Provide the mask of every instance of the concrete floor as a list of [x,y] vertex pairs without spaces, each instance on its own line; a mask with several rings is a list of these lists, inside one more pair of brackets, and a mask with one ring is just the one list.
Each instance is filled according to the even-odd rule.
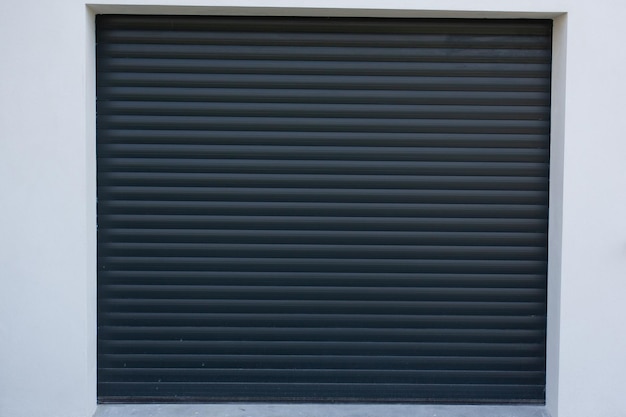
[[440,405],[422,405],[340,404],[245,404],[185,404],[111,405],[100,405],[94,417],[550,417],[544,406],[526,406]]

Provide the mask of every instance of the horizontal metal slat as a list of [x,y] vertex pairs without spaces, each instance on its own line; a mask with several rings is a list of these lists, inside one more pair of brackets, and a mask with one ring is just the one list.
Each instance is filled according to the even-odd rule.
[[[292,39],[262,40],[263,35],[240,36],[237,40],[232,34],[229,40],[214,31],[214,37],[197,43],[189,42],[179,42],[175,39],[165,39],[161,42],[141,42],[141,40],[121,39],[103,42],[97,51],[105,64],[117,57],[187,59],[228,59],[253,61],[258,59],[279,60],[300,60],[321,63],[329,61],[359,61],[374,62],[399,61],[408,63],[415,62],[506,62],[514,61],[549,62],[551,54],[545,38],[537,37],[492,37],[493,42],[489,42],[487,38],[478,36],[453,37],[449,35],[448,41],[442,41],[440,34],[440,40],[428,44],[429,36],[413,35],[369,36],[370,42],[367,35],[357,37],[352,35],[350,40],[340,35],[323,36],[313,33],[292,33],[287,35],[302,39],[301,45]],[[336,38],[336,43],[330,39]]]
[[158,368],[173,368],[177,369],[190,368],[235,368],[244,366],[248,369],[257,369],[265,363],[275,369],[287,368],[292,369],[297,366],[301,369],[391,369],[411,367],[422,369],[498,370],[539,371],[544,370],[544,359],[531,357],[456,356],[382,356],[384,357],[357,355],[336,356],[332,355],[278,355],[264,354],[242,355],[205,355],[201,354],[193,355],[169,354],[165,355],[165,362],[160,355],[150,354],[119,354],[101,353],[98,358],[106,366],[137,368],[145,367]]
[[370,328],[337,327],[333,328],[321,327],[262,327],[258,326],[250,327],[227,327],[219,326],[213,327],[193,326],[189,327],[179,326],[107,326],[104,330],[113,338],[117,339],[170,340],[249,340],[253,339],[266,340],[333,340],[337,341],[378,340],[382,337],[390,337],[394,340],[405,341],[449,341],[481,342],[485,341],[514,343],[535,342],[542,339],[544,331],[521,329],[454,329]]
[[[158,201],[150,200],[149,205],[142,202],[125,202],[119,204],[129,215],[148,211],[153,214],[217,216],[222,215],[257,216],[336,216],[371,217],[383,216],[398,217],[423,217],[476,218],[543,218],[547,212],[547,206],[543,204],[514,205],[498,204],[469,204],[464,202],[449,204],[353,203],[271,202],[243,201],[228,202],[196,201]],[[184,199],[188,197],[184,193],[178,197]],[[116,193],[107,193],[112,196]],[[111,202],[108,207],[114,206]]]
[[488,62],[469,63],[465,62],[404,62],[384,61],[380,62],[364,61],[307,61],[306,66],[300,61],[274,60],[201,59],[151,58],[123,57],[121,58],[109,58],[101,67],[102,71],[119,72],[206,73],[273,74],[306,74],[310,75],[321,74],[352,75],[439,76],[467,76],[483,77],[487,76],[508,77],[549,77],[550,63],[532,63],[522,62],[510,63]]
[[101,157],[165,157],[184,156],[190,158],[214,158],[218,157],[260,159],[258,158],[276,159],[283,158],[293,160],[314,160],[319,159],[330,160],[374,160],[383,161],[387,160],[438,161],[529,162],[547,162],[547,149],[486,148],[438,147],[414,147],[398,146],[390,147],[380,146],[376,147],[356,146],[292,146],[278,145],[272,146],[234,145],[158,144],[103,144],[98,147],[98,151]]
[[505,218],[471,217],[449,218],[437,216],[419,218],[413,217],[393,217],[315,216],[262,216],[256,215],[244,216],[222,215],[163,215],[141,214],[104,214],[99,216],[99,223],[112,227],[174,228],[181,229],[215,228],[218,224],[222,227],[262,229],[273,228],[281,230],[380,230],[455,231],[546,231],[548,221],[544,218]]
[[545,271],[546,260],[488,260],[466,259],[387,259],[343,258],[339,259],[327,258],[299,258],[291,257],[285,258],[221,257],[148,257],[132,257],[116,256],[106,258],[106,264],[109,269],[150,270],[179,270],[238,271],[279,272],[290,271],[335,272],[372,272],[385,273],[424,272],[428,273],[445,272],[452,273],[456,272],[479,273],[505,273],[513,271],[520,273],[537,273]]
[[[109,170],[158,171],[225,173],[233,173],[234,177],[247,173],[270,174],[274,173],[334,175],[345,175],[355,179],[354,175],[411,175],[415,181],[417,176],[460,176],[464,174],[472,176],[485,175],[500,177],[513,176],[521,177],[530,176],[548,177],[548,164],[540,162],[475,162],[391,161],[309,160],[224,159],[202,158],[195,159],[185,158],[109,158],[107,162]],[[317,177],[323,181],[325,177]]]
[[254,286],[236,285],[229,286],[219,285],[180,285],[176,284],[160,285],[116,284],[112,285],[103,285],[101,289],[107,298],[116,299],[130,298],[137,299],[179,299],[183,300],[220,298],[227,299],[269,299],[288,298],[294,300],[367,300],[428,301],[518,301],[522,302],[542,300],[545,296],[545,289],[539,288],[471,288],[444,286],[438,287],[434,286],[428,287],[419,286],[405,287],[385,287],[321,286],[274,286],[267,284]]
[[100,368],[104,378],[111,381],[129,382],[133,381],[142,382],[255,382],[301,382],[312,383],[316,382],[351,383],[419,383],[427,379],[433,383],[448,384],[463,381],[486,384],[506,384],[511,382],[533,384],[542,384],[543,373],[535,371],[475,371],[461,370],[457,371],[435,370],[423,370],[419,371],[403,370],[351,370],[351,371],[327,369],[320,370],[300,369],[251,369],[134,369],[122,368],[118,369]]
[[519,259],[547,259],[545,248],[530,246],[514,246],[503,242],[497,246],[483,246],[421,245],[365,245],[356,243],[339,245],[335,244],[287,244],[265,243],[261,244],[203,243],[133,243],[123,242],[100,245],[101,254],[108,256],[177,256],[198,257],[211,256],[216,257],[237,254],[243,257],[252,256],[283,257],[332,258],[357,258],[364,257],[371,259],[483,259],[488,257],[495,260],[504,259],[510,260]]
[[138,304],[150,299],[155,304],[159,304],[159,300],[165,300],[164,306],[177,299],[183,304],[190,299],[189,305],[201,305],[204,300],[208,306],[213,299],[233,300],[244,303],[246,299],[263,301],[288,299],[292,301],[309,300],[323,302],[336,300],[341,301],[366,301],[385,302],[390,300],[412,302],[484,302],[542,302],[546,295],[546,288],[524,288],[504,286],[500,288],[466,287],[449,287],[443,282],[439,288],[435,285],[425,286],[418,285],[411,287],[387,286],[373,288],[341,285],[322,287],[285,284],[258,282],[256,286],[243,284],[230,286],[217,284],[211,285],[175,285],[173,280],[169,285],[159,284],[137,284],[132,282],[125,284],[111,284],[102,287],[102,294],[109,300],[125,304],[137,299]]
[[183,130],[235,130],[239,131],[254,130],[289,131],[345,132],[389,132],[404,133],[408,132],[461,133],[528,134],[547,134],[549,130],[549,120],[493,120],[489,121],[466,119],[376,119],[354,118],[313,118],[291,117],[287,118],[273,117],[231,117],[187,116],[105,115],[99,118],[113,128],[136,129],[156,128],[169,129],[177,128]]
[[238,88],[305,89],[368,90],[400,90],[445,91],[545,91],[549,84],[549,78],[523,77],[469,77],[405,76],[372,76],[312,75],[230,74],[156,73],[111,72],[100,75],[99,80],[103,88],[117,86],[194,87]]
[[261,351],[271,352],[275,354],[292,354],[299,353],[307,355],[316,354],[336,355],[340,356],[345,354],[390,356],[401,355],[450,355],[461,356],[465,355],[478,356],[509,356],[513,355],[524,356],[534,356],[540,354],[545,347],[541,344],[524,344],[520,343],[510,344],[482,343],[405,343],[401,342],[389,343],[361,342],[271,342],[255,341],[246,343],[239,341],[210,342],[184,341],[133,341],[107,341],[99,343],[102,348],[113,353],[150,353],[154,354],[163,353],[220,355],[221,354],[250,354]]
[[537,232],[442,232],[379,231],[285,230],[260,229],[256,230],[206,229],[133,229],[111,228],[104,232],[108,242],[151,242],[158,243],[173,242],[238,243],[279,243],[339,244],[357,242],[364,245],[385,242],[389,244],[410,244],[433,245],[439,244],[456,245],[492,245],[506,242],[511,245],[541,246],[544,240],[545,234]]
[[172,283],[179,285],[202,285],[208,282],[214,285],[269,286],[275,285],[286,286],[350,286],[354,287],[375,286],[382,291],[389,287],[403,287],[410,286],[416,288],[441,287],[445,286],[467,288],[486,288],[531,289],[536,288],[545,289],[545,276],[540,273],[510,273],[480,274],[464,272],[452,273],[426,273],[422,272],[398,273],[387,272],[383,274],[368,272],[351,273],[337,271],[331,275],[315,272],[263,272],[259,271],[249,272],[223,271],[158,271],[112,270],[103,269],[99,272],[106,278],[107,285],[166,285]]
[[[497,37],[477,25],[471,37],[468,33],[452,34],[458,27],[451,25],[434,26],[426,20],[402,29],[398,28],[398,19],[393,22],[395,30],[383,31],[376,33],[367,32],[359,33],[352,33],[345,31],[339,31],[336,27],[331,31],[309,29],[303,31],[302,26],[294,27],[285,35],[259,30],[246,30],[242,32],[233,32],[222,26],[224,21],[220,19],[210,23],[211,31],[201,30],[185,25],[183,30],[166,31],[134,28],[112,29],[100,32],[100,40],[112,44],[116,43],[149,44],[183,44],[200,45],[204,44],[221,45],[280,45],[293,46],[294,44],[311,45],[344,46],[369,46],[373,42],[377,45],[394,47],[401,46],[408,47],[418,45],[443,48],[451,46],[458,48],[496,47],[519,48],[549,48],[548,40],[542,34],[523,34],[519,33],[509,34],[499,33]],[[245,28],[255,27],[256,22],[246,22]],[[292,25],[293,21],[285,20],[280,25]],[[468,24],[464,30],[472,30]],[[342,19],[341,24],[345,26],[346,20]],[[277,30],[275,25],[272,29]]]
[[[341,212],[341,208],[348,204],[358,204],[369,205],[360,208],[374,208],[376,204],[387,204],[389,212],[402,209],[401,204],[409,204],[409,208],[420,207],[413,212],[418,217],[431,205],[447,206],[444,210],[455,210],[454,204],[471,204],[476,207],[483,205],[486,212],[501,209],[508,211],[514,205],[520,205],[519,209],[528,208],[529,212],[536,212],[538,206],[546,206],[546,192],[508,192],[492,193],[486,192],[430,193],[426,191],[417,193],[383,193],[377,194],[373,192],[349,193],[341,197],[334,193],[327,193],[318,189],[307,192],[303,190],[289,189],[274,193],[241,190],[240,195],[231,189],[200,189],[176,190],[150,189],[154,187],[103,187],[103,194],[120,200],[102,203],[102,213],[131,213],[140,210],[154,214],[166,212],[183,211],[183,214],[209,214],[210,210],[218,208],[217,204],[209,201],[219,201],[223,204],[235,205],[239,201],[241,210],[257,201],[260,209],[266,203],[275,203],[276,208],[284,207],[281,202],[287,205],[314,202],[318,208],[331,208],[323,205],[334,204],[339,210],[337,214]],[[136,188],[141,191],[134,194],[129,193],[129,188]],[[363,211],[358,209],[355,214]]]
[[108,58],[121,57],[183,58],[245,59],[249,60],[262,59],[301,61],[325,61],[329,60],[348,61],[390,61],[413,62],[419,61],[450,62],[537,62],[544,63],[550,61],[550,50],[535,48],[512,48],[506,45],[483,45],[479,48],[464,47],[459,49],[455,44],[445,48],[428,47],[424,45],[416,45],[412,47],[392,46],[357,46],[349,48],[332,46],[286,45],[248,45],[232,44],[228,45],[212,44],[186,44],[106,43],[98,49],[99,56]]
[[[301,392],[307,392],[312,397],[321,402],[361,402],[363,397],[375,402],[408,403],[432,402],[435,397],[445,402],[464,403],[476,403],[479,397],[481,403],[501,403],[504,397],[506,402],[543,403],[544,384],[527,385],[521,384],[450,384],[444,398],[441,397],[441,384],[381,384],[293,383],[172,383],[119,382],[111,383],[100,381],[98,386],[101,391],[105,389],[107,394],[100,397],[101,403],[155,402],[204,402],[208,400],[219,401],[283,401],[291,402],[303,400],[299,396]],[[133,392],[134,396],[128,396],[128,392]]]
[[141,326],[185,326],[192,322],[198,326],[286,326],[315,327],[319,326],[330,327],[352,327],[356,328],[371,327],[403,328],[462,329],[532,329],[545,332],[545,315],[527,315],[493,314],[489,315],[449,314],[439,311],[434,314],[422,314],[418,315],[404,314],[373,314],[369,313],[355,314],[325,314],[320,312],[308,313],[296,313],[287,315],[276,313],[258,313],[254,314],[240,313],[206,313],[162,312],[112,312],[101,310],[100,315],[102,324],[114,326],[126,325]]
[[436,105],[457,105],[550,106],[550,95],[545,91],[483,91],[479,90],[463,91],[407,90],[363,89],[343,90],[337,95],[337,88],[329,89],[320,88],[308,89],[297,87],[286,89],[256,88],[245,88],[216,86],[211,88],[194,86],[190,87],[180,86],[165,87],[161,85],[147,86],[132,85],[124,86],[99,86],[98,94],[99,100],[158,100],[162,101],[213,102],[300,103],[312,103],[327,104],[334,103],[377,104],[383,102],[391,104]]
[[365,118],[422,119],[521,120],[540,120],[546,118],[547,108],[542,106],[483,106],[479,107],[466,105],[419,105],[397,104],[392,105],[368,104],[334,104],[268,103],[225,103],[154,101],[120,101],[108,100],[99,105],[99,115],[105,115],[194,116],[219,116],[256,117],[260,116],[277,117]]
[[193,313],[234,313],[241,312],[250,314],[263,313],[312,313],[318,311],[323,311],[327,314],[361,314],[365,313],[378,314],[389,312],[397,314],[431,314],[437,311],[445,311],[451,314],[484,314],[537,315],[543,312],[543,300],[523,301],[500,301],[496,299],[488,301],[458,301],[444,300],[440,301],[422,300],[413,301],[399,300],[370,300],[286,299],[276,296],[268,299],[221,299],[209,297],[203,299],[123,298],[108,298],[100,302],[100,307],[105,307],[111,311],[130,312],[173,311]]
[[[433,190],[410,191],[399,190],[379,190],[313,189],[296,189],[292,188],[280,189],[213,187],[201,188],[189,187],[182,189],[160,187],[114,186],[102,186],[103,195],[119,197],[118,201],[102,203],[102,213],[125,209],[130,210],[142,207],[153,214],[160,210],[185,206],[188,214],[200,207],[210,207],[207,203],[197,204],[192,202],[198,200],[229,201],[290,202],[294,203],[303,202],[334,203],[387,203],[392,209],[394,204],[451,204],[468,203],[475,204],[546,205],[547,191],[503,191],[477,190],[465,191],[461,190],[437,192]],[[175,204],[167,203],[174,199],[178,200]],[[131,189],[138,191],[132,194]],[[188,204],[182,202],[183,198]]]
[[[392,34],[404,36],[408,34],[442,34],[448,36],[461,35],[465,37],[469,35],[496,35],[495,40],[502,36],[527,37],[532,35],[541,37],[536,42],[547,41],[551,32],[551,27],[545,20],[513,19],[407,19],[393,18],[309,17],[287,16],[281,17],[219,16],[215,17],[207,16],[137,15],[117,15],[113,16],[100,16],[98,23],[101,29],[100,34],[113,30],[158,30],[167,40],[173,31],[181,31],[224,32],[248,34],[252,37],[258,32],[280,36],[284,33],[328,33],[334,36],[338,34],[358,35],[365,34]],[[550,47],[548,42],[544,47]]]
[[344,174],[340,175],[321,174],[297,174],[237,173],[185,172],[182,168],[176,171],[164,171],[152,166],[146,171],[135,171],[130,165],[126,168],[118,168],[100,169],[98,173],[102,185],[114,182],[123,185],[132,185],[136,182],[141,183],[135,185],[151,185],[156,181],[162,186],[169,186],[183,183],[187,187],[225,187],[284,188],[294,189],[301,188],[313,188],[318,190],[331,189],[359,190],[372,189],[406,190],[411,188],[417,192],[424,190],[432,190],[441,192],[467,190],[547,191],[546,177],[494,175],[486,176],[443,173],[439,175]]

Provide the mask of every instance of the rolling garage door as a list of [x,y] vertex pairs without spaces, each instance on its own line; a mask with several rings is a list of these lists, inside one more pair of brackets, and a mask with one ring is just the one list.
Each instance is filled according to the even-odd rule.
[[100,402],[157,401],[257,401],[540,402],[544,401],[551,26],[550,21],[227,17],[97,16],[98,287],[98,393]]

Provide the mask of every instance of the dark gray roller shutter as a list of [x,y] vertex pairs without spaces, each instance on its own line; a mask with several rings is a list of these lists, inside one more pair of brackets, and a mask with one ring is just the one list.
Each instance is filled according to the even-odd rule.
[[216,17],[99,16],[97,20],[98,286],[98,393],[100,402],[149,401],[265,401],[544,402],[551,21]]

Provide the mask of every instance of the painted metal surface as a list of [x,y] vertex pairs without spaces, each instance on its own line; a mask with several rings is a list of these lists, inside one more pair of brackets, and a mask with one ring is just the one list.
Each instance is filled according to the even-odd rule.
[[550,22],[392,19],[99,16],[98,21],[98,356],[99,401],[234,401],[543,402],[545,380],[546,243],[549,146]]

